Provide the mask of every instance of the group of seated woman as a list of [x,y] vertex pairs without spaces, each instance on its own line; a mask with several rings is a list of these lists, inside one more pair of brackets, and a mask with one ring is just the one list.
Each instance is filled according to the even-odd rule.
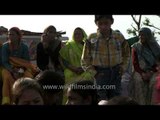
[[[8,41],[1,45],[1,56],[2,56],[0,60],[1,64],[1,76],[3,84],[2,89],[2,105],[19,104],[58,105],[63,105],[64,92],[66,92],[67,101],[65,101],[67,105],[81,105],[98,104],[98,102],[108,104],[108,101],[97,101],[97,96],[96,89],[91,89],[85,90],[81,89],[73,88],[73,86],[81,85],[95,85],[91,82],[94,78],[92,71],[88,72],[84,71],[81,66],[81,59],[83,48],[84,43],[87,38],[85,31],[79,27],[75,28],[72,39],[67,41],[67,43],[62,48],[62,43],[57,36],[57,32],[55,26],[49,25],[44,31],[41,37],[41,42],[37,45],[36,58],[37,65],[31,64],[29,53],[28,46],[22,42],[22,35],[21,30],[17,27],[13,27],[9,29],[8,34]],[[140,29],[139,34],[139,41],[133,44],[131,49],[132,51],[132,62],[133,66],[132,77],[129,84],[130,92],[129,96],[138,102],[136,103],[142,105],[151,104],[159,104],[160,102],[159,93],[155,90],[160,88],[158,83],[159,77],[159,68],[160,48],[157,42],[156,42],[150,29],[145,27]],[[63,86],[63,89],[52,89],[43,87],[48,84],[49,85]],[[72,86],[67,87],[67,90],[64,90],[65,86],[69,84]],[[41,70],[42,72],[37,76],[36,76]],[[32,100],[27,103],[28,99]]]

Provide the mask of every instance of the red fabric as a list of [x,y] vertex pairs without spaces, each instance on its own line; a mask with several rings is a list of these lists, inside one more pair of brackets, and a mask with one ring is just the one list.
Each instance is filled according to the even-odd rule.
[[160,74],[158,75],[157,75],[155,79],[156,79],[155,88],[154,92],[153,93],[153,103],[156,105],[160,103]]
[[154,98],[154,104],[159,104],[160,102],[160,90],[155,90],[155,92],[153,96]]
[[[141,72],[145,72],[140,68],[138,60],[138,56],[135,49],[133,47],[132,49],[132,60],[134,61],[132,61],[135,71],[136,71],[141,74],[143,73]],[[154,72],[157,72],[156,67],[158,65],[155,64],[152,68],[153,73]]]
[[145,72],[140,68],[138,60],[138,56],[135,49],[133,47],[132,49],[132,63],[134,67],[135,71],[136,71],[141,74],[143,73],[141,72]]
[[159,74],[156,78],[156,86],[155,86],[157,90],[160,90],[160,76]]

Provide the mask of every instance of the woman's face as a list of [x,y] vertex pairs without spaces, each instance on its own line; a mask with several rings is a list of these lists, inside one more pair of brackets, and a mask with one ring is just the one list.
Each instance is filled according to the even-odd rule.
[[82,30],[78,29],[77,28],[74,32],[74,37],[75,41],[80,42],[82,42],[84,35],[83,37],[83,33]]
[[47,37],[47,39],[52,40],[54,40],[57,35],[56,30],[51,29],[49,30],[45,33],[44,33]]
[[8,32],[8,37],[11,42],[16,43],[18,42],[20,37],[15,31],[12,30]]
[[49,45],[52,40],[54,40],[57,35],[56,30],[51,29],[49,30],[45,33],[43,33],[42,37],[41,37],[44,48],[48,48]]
[[18,104],[16,105],[44,105],[44,102],[42,97],[39,92],[33,89],[28,89],[24,90],[24,91],[20,97],[18,101]]
[[140,42],[143,44],[144,42],[145,44],[146,38],[143,32],[140,32],[139,35]]

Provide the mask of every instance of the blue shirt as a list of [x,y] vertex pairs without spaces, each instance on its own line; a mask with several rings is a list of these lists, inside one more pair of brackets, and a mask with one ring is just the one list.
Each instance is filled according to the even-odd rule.
[[4,67],[9,70],[13,69],[12,68],[12,66],[9,61],[9,57],[16,57],[21,58],[25,60],[30,61],[29,50],[27,45],[21,42],[20,44],[20,48],[15,50],[13,50],[11,51],[9,47],[9,42],[7,42],[3,44],[2,47],[2,63],[3,67]]

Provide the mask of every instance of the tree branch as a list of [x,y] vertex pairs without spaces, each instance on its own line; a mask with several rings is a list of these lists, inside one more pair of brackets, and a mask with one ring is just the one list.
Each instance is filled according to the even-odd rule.
[[138,25],[138,22],[137,21],[133,15],[131,15],[132,18],[134,22]]

